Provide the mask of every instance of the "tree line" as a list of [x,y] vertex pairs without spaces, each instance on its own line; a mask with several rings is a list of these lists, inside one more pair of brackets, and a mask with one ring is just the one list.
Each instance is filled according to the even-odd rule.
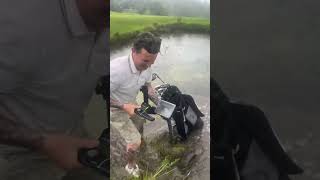
[[204,1],[198,0],[110,0],[110,8],[112,11],[123,12],[132,12],[142,14],[156,15],[169,16],[180,16],[195,17],[199,17],[210,18],[210,2],[203,0]]

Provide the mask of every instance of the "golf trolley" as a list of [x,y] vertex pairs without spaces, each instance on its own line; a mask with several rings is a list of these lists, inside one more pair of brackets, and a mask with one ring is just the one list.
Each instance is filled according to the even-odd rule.
[[176,86],[165,83],[156,73],[152,73],[152,80],[159,79],[163,84],[155,87],[155,90],[158,97],[158,101],[156,107],[151,106],[148,101],[148,88],[146,85],[142,86],[141,90],[143,94],[143,98],[144,100],[140,108],[135,109],[135,113],[140,116],[150,121],[154,121],[156,119],[153,117],[149,114],[155,114],[159,115],[167,122],[170,138],[170,140],[174,140],[176,138],[183,140],[187,139],[187,136],[192,130],[202,128],[203,122],[200,117],[204,116],[200,111],[196,105],[193,99],[190,95],[182,94],[180,90]]

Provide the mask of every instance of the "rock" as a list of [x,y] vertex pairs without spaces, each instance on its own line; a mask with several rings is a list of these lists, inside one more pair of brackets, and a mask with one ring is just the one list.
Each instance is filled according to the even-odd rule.
[[187,167],[191,165],[192,160],[194,160],[195,159],[197,155],[193,153],[189,153],[182,159],[180,165],[181,163],[182,167]]
[[120,179],[126,179],[124,178],[128,175],[124,168],[126,164],[125,158],[126,144],[125,140],[121,137],[120,133],[111,125],[110,128],[110,135],[111,133],[110,140],[110,175],[111,179],[119,180]]
[[149,142],[168,132],[168,126],[166,121],[161,118],[160,119],[157,115],[156,118],[156,120],[152,122],[147,122],[144,127],[144,138]]
[[[205,169],[210,167],[206,160],[207,155],[203,152],[207,152],[209,147],[210,141],[208,137],[210,133],[205,133],[200,129],[193,132],[192,133],[187,140],[182,142],[178,141],[176,143],[170,142],[170,135],[169,137],[167,122],[158,117],[154,122],[147,122],[144,126],[144,137],[146,144],[142,146],[138,154],[137,159],[139,167],[147,174],[154,174],[159,168],[165,157],[170,157],[171,160],[180,159],[169,173],[164,172],[164,174],[156,178],[160,180],[164,179],[165,180],[175,179],[176,180],[189,178],[193,175],[192,179],[197,178],[207,177],[210,171]],[[120,135],[118,131],[111,126],[110,130],[112,135],[110,140],[111,156],[111,167],[110,171],[112,179],[123,179],[127,177],[127,174],[124,169],[126,163],[124,159],[125,149],[126,144],[124,140]],[[197,168],[193,168],[193,166],[199,166],[203,165],[207,168],[199,168],[204,170],[204,176],[201,175],[202,171],[197,175],[198,170]]]
[[157,168],[161,161],[159,156],[157,152],[148,144],[141,148],[138,154],[138,163],[141,169],[146,170],[148,169],[150,171],[154,170]]
[[[110,135],[111,133],[110,140],[110,172],[111,180],[113,180],[128,179],[129,177],[128,173],[126,172],[124,168],[127,162],[125,161],[125,157],[126,143],[124,139],[120,134],[118,130],[116,129],[111,125],[110,130]],[[147,141],[146,144],[142,146],[137,154],[137,162],[141,170],[144,170],[151,171],[157,168],[159,165],[161,161],[158,154],[155,150],[151,148]]]

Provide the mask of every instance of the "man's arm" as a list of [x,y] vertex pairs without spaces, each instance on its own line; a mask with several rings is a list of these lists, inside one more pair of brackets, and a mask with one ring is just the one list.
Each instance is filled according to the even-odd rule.
[[118,108],[123,110],[129,114],[129,116],[131,116],[135,114],[134,110],[137,108],[141,107],[135,104],[127,103],[125,103],[123,104],[118,101],[111,98],[110,99],[110,106],[113,107]]
[[123,104],[118,101],[113,99],[110,97],[110,106],[116,108],[123,109]]
[[0,115],[0,144],[5,144],[25,147],[31,149],[40,149],[43,145],[44,141],[44,137],[43,135],[39,133],[23,127],[8,119]]
[[146,84],[148,88],[148,94],[149,98],[154,104],[158,104],[158,100],[159,100],[157,95],[154,89],[151,84],[152,83],[146,83]]
[[45,154],[60,167],[67,170],[78,168],[82,167],[78,160],[78,150],[81,148],[93,148],[98,146],[99,142],[96,140],[84,139],[63,134],[43,134],[24,127],[17,124],[13,121],[0,115],[0,144],[4,144],[23,147],[40,152]]

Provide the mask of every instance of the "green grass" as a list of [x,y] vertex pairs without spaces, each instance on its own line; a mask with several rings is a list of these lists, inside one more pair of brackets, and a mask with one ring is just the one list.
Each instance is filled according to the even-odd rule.
[[179,22],[185,24],[190,24],[206,26],[210,27],[209,26],[210,20],[208,19],[192,17],[183,17],[165,16],[143,15],[132,13],[128,13],[110,12],[110,35],[111,39],[113,38],[116,33],[120,35],[137,31],[141,31],[145,29],[145,28],[152,27],[156,24],[158,25],[162,25],[173,24],[178,22],[178,19],[180,19]]
[[169,159],[171,158],[165,158],[161,163],[159,167],[157,168],[155,172],[149,171],[148,170],[143,173],[139,178],[135,178],[135,177],[130,178],[130,180],[157,180],[159,177],[170,174],[174,169],[175,164],[179,161],[179,159],[171,160]]
[[[168,134],[164,134],[154,139],[150,142],[148,144],[151,148],[155,150],[155,153],[158,153],[159,157],[161,161],[157,163],[157,164],[154,169],[152,169],[147,165],[141,166],[144,171],[143,171],[142,175],[138,178],[130,177],[129,180],[156,180],[160,178],[168,179],[165,177],[170,177],[174,172],[175,171],[179,171],[180,162],[188,151],[189,149],[186,144],[176,143],[170,143],[169,140],[169,136]],[[149,163],[153,163],[155,162],[151,162]]]

